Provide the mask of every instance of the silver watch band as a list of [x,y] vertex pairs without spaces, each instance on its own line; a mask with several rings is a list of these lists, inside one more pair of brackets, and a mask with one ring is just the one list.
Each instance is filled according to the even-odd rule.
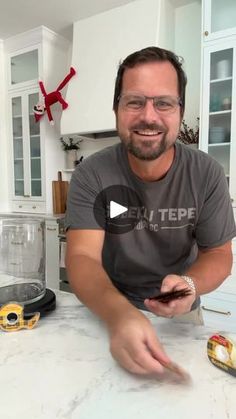
[[194,294],[196,294],[196,289],[193,279],[189,276],[185,275],[181,275],[181,278],[186,281],[190,288],[193,290]]

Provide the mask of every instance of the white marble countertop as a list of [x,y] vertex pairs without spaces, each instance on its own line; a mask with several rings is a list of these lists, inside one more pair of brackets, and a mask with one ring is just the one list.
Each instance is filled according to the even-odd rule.
[[10,211],[8,212],[0,212],[0,218],[33,218],[49,220],[58,220],[65,217],[65,214],[61,214],[43,213],[36,213],[18,212],[14,212]]
[[165,419],[236,419],[236,379],[213,366],[208,360],[206,348],[208,338],[217,331],[201,326],[193,326],[189,324],[177,324],[170,320],[158,318],[150,314],[151,320],[155,327],[159,337],[172,359],[188,369],[194,381],[191,385],[179,384],[170,373],[161,379],[151,379],[131,375],[117,365],[110,355],[107,334],[102,323],[80,304],[74,295],[58,291],[57,296],[57,309],[49,315],[41,319],[34,329],[8,333],[0,330],[0,378],[1,382],[0,405],[0,418],[5,419]]

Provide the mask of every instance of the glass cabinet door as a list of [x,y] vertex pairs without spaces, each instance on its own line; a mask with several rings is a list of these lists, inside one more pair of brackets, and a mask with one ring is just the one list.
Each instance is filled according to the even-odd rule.
[[24,196],[24,169],[23,146],[23,128],[22,123],[23,125],[22,106],[22,96],[12,98],[12,121],[13,143],[13,149],[14,171],[14,192],[16,196]]
[[40,133],[40,123],[35,121],[33,110],[34,105],[38,103],[39,99],[38,93],[34,93],[29,95],[28,100],[28,107],[29,113],[28,117],[29,121],[30,150],[30,162],[31,184],[31,196],[37,197],[41,197],[41,156]]
[[11,86],[16,87],[17,84],[26,82],[38,79],[38,50],[36,49],[24,53],[13,56],[11,56],[10,61],[10,72]]
[[233,28],[236,27],[236,4],[235,0],[211,0],[211,32],[215,32]]
[[204,68],[202,81],[201,116],[200,120],[201,124],[200,135],[200,148],[209,154],[220,163],[224,170],[228,182],[231,198],[236,201],[236,167],[235,163],[236,155],[236,40],[229,42],[224,40],[216,45],[204,48],[203,59],[203,68]]
[[13,150],[14,172],[14,197],[29,198],[33,197],[38,198],[42,197],[41,155],[41,148],[40,125],[39,121],[36,123],[33,111],[34,105],[38,103],[39,97],[39,93],[35,90],[27,91],[18,96],[11,99],[12,113],[12,132]]
[[225,36],[236,34],[236,0],[203,0],[203,15],[204,17],[203,22],[203,26],[204,40],[206,41],[211,40]]
[[209,127],[208,144],[208,153],[213,157],[220,162],[224,169],[227,178],[229,178],[230,168],[230,159],[231,131],[232,97],[232,90],[233,52],[233,48],[228,48],[230,49],[221,50],[211,53],[210,58],[210,75],[209,108],[209,119],[208,123]]

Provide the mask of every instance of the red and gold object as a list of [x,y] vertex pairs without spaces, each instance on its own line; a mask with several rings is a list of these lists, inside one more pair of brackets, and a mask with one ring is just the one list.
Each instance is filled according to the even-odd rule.
[[207,345],[207,351],[208,357],[211,363],[217,367],[230,374],[236,377],[236,347],[233,341],[230,339],[218,334],[215,334],[209,338]]
[[45,112],[47,113],[48,118],[51,125],[54,125],[54,123],[51,111],[51,106],[56,103],[59,102],[61,105],[63,110],[67,108],[68,107],[68,103],[64,100],[60,92],[70,80],[76,73],[75,69],[71,66],[70,71],[56,89],[57,90],[47,93],[43,83],[42,81],[39,81],[39,85],[42,95],[44,99],[43,103],[39,103],[34,106],[34,113],[36,122],[37,122],[41,119]]
[[12,302],[1,306],[0,311],[0,328],[4,331],[17,331],[24,328],[28,329],[32,329],[37,323],[40,317],[40,313],[38,312],[34,313],[30,318],[24,318],[24,307],[18,303]]

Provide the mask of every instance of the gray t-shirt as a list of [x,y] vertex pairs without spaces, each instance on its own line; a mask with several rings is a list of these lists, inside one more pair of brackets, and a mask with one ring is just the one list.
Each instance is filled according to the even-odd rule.
[[[103,250],[103,266],[115,286],[134,304],[144,310],[143,300],[157,293],[160,288],[162,280],[167,274],[183,274],[194,261],[197,255],[197,248],[209,248],[221,245],[233,238],[236,234],[233,212],[225,176],[222,167],[207,154],[176,142],[174,161],[166,176],[160,180],[151,182],[142,181],[132,171],[129,164],[126,150],[122,144],[109,147],[89,157],[76,168],[72,177],[68,196],[66,220],[66,229],[101,229],[94,216],[93,207],[97,194],[105,188],[114,185],[128,186],[137,192],[145,209],[145,216],[132,231],[122,234],[114,234],[106,233]],[[192,309],[199,305],[199,300],[193,304]]]

